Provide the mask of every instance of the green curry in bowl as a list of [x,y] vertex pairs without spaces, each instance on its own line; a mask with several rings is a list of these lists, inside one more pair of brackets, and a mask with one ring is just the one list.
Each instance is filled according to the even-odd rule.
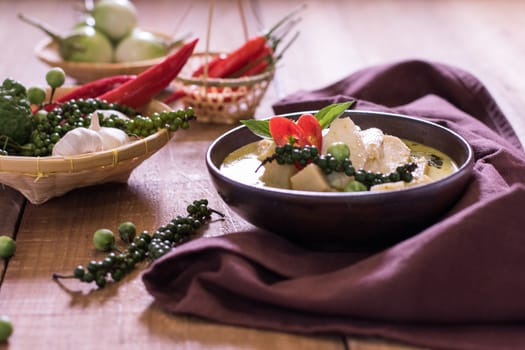
[[265,139],[245,145],[228,155],[221,166],[221,171],[232,178],[247,184],[294,190],[326,192],[334,191],[347,192],[396,190],[429,183],[447,176],[458,170],[456,163],[446,154],[432,147],[414,141],[404,140],[392,135],[385,134],[381,129],[373,127],[362,129],[349,118],[341,118],[333,121],[328,129],[322,132],[317,145],[306,145],[302,147],[289,144],[279,146],[274,139]]

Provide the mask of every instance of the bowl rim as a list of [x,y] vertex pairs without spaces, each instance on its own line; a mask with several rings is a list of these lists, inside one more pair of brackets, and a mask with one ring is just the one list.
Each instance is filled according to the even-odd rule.
[[[213,141],[208,148],[206,154],[206,164],[212,175],[231,185],[236,186],[242,189],[253,191],[269,196],[274,196],[285,197],[289,199],[322,200],[344,199],[349,198],[357,200],[365,200],[371,198],[390,200],[402,193],[414,193],[426,191],[430,188],[438,188],[454,181],[456,178],[464,176],[464,171],[470,171],[474,164],[474,152],[471,146],[463,136],[448,128],[433,122],[416,117],[395,113],[353,109],[351,110],[347,109],[342,116],[362,113],[406,119],[440,129],[458,139],[466,151],[466,159],[458,168],[455,172],[445,177],[427,184],[390,191],[335,192],[324,192],[306,191],[266,187],[248,184],[235,180],[221,172],[219,167],[215,165],[212,159],[212,154],[217,145],[226,138],[242,129],[247,127],[243,125],[234,128],[226,132]],[[312,110],[282,114],[279,115],[288,118],[306,113],[315,114],[319,110]]]

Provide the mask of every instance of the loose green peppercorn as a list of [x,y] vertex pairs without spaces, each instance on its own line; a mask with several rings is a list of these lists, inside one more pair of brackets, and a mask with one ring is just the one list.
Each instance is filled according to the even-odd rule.
[[103,228],[96,231],[95,232],[93,236],[93,243],[96,249],[102,251],[106,251],[115,249],[115,238],[114,234],[111,230],[104,228]]
[[27,97],[30,103],[35,105],[39,105],[43,103],[45,99],[46,93],[45,89],[41,87],[37,86],[34,86],[27,89]]
[[106,284],[106,278],[103,276],[98,276],[95,281],[96,285],[100,288],[104,288]]
[[355,176],[354,176],[356,181],[363,183],[366,181],[366,172],[362,171],[364,170],[360,170],[356,172]]
[[346,166],[344,166],[344,171],[347,176],[354,176],[356,172],[354,167],[353,167],[351,164],[351,163]]
[[131,243],[134,239],[136,235],[136,227],[134,223],[128,221],[120,224],[118,228],[119,235],[122,241],[123,241],[127,243]]
[[95,260],[91,260],[87,265],[87,267],[86,267],[89,273],[95,274],[98,270],[98,262]]
[[116,282],[120,281],[123,277],[124,276],[124,272],[120,269],[117,269],[111,272],[111,278]]
[[63,69],[59,67],[54,67],[48,71],[45,77],[46,81],[51,88],[57,88],[63,85],[65,81],[65,73]]
[[368,189],[364,184],[358,181],[351,181],[345,186],[344,191],[347,192],[354,192],[367,191]]
[[2,235],[1,237],[0,235],[0,258],[8,258],[12,257],[15,254],[16,250],[16,242],[10,237],[6,235]]
[[105,268],[110,268],[114,263],[114,259],[108,256],[109,257],[105,257],[102,261],[102,266]]
[[388,175],[390,181],[393,182],[397,182],[401,180],[401,178],[398,172],[393,172]]
[[333,142],[327,149],[327,153],[331,154],[338,162],[343,162],[343,160],[349,158],[350,154],[350,150],[347,144],[343,142],[339,141],[337,142]]
[[75,278],[82,279],[85,273],[84,267],[82,265],[78,265],[74,270],[73,274]]
[[6,342],[9,338],[13,332],[13,326],[11,321],[9,317],[5,315],[0,315],[0,342]]
[[81,279],[84,282],[90,283],[90,282],[94,281],[95,277],[95,275],[91,272],[89,271],[85,273]]
[[144,240],[145,242],[149,244],[151,241],[151,236],[149,235],[147,231],[145,231],[140,234],[139,238]]

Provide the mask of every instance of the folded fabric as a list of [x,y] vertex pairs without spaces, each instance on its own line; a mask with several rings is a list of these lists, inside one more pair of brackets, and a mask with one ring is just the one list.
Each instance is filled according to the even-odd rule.
[[444,219],[412,237],[379,252],[371,253],[321,252],[299,247],[273,234],[256,229],[212,238],[197,239],[174,250],[154,263],[143,275],[144,284],[159,306],[170,312],[195,315],[229,324],[309,334],[336,334],[376,336],[439,349],[525,349],[525,217],[522,213],[525,206],[525,157],[518,137],[490,94],[480,81],[466,71],[442,64],[422,61],[404,61],[363,69],[322,90],[298,92],[273,105],[277,114],[323,108],[327,104],[352,99],[357,99],[356,109],[376,110],[400,113],[418,117],[444,125],[465,137],[474,149],[476,162],[472,179],[464,195]]

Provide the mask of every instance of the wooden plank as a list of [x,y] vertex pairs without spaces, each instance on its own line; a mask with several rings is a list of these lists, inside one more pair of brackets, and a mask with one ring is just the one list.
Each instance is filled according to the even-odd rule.
[[24,206],[25,200],[18,192],[11,188],[7,186],[0,184],[0,235],[8,235],[12,237],[15,235],[18,222]]

